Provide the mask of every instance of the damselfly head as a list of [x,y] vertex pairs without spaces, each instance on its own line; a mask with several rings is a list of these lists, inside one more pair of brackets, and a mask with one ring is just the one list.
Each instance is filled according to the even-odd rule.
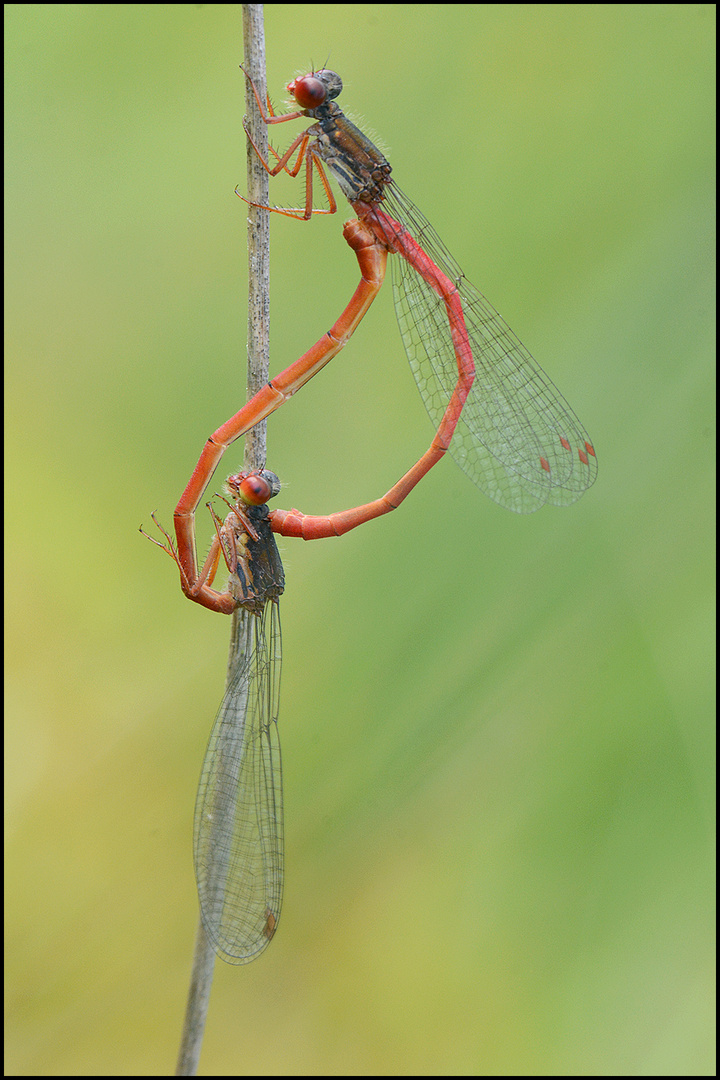
[[255,472],[234,474],[227,478],[225,487],[231,498],[236,499],[248,505],[260,506],[266,503],[280,492],[281,486],[279,478],[268,469]]
[[312,111],[337,97],[342,90],[342,80],[336,72],[326,69],[296,78],[285,87],[294,97],[298,105],[306,111]]

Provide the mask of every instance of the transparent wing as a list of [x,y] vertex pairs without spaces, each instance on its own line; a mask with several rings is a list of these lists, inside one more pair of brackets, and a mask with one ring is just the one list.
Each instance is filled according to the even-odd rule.
[[195,871],[204,928],[217,953],[232,965],[251,961],[269,944],[279,920],[283,889],[283,819],[281,759],[277,724],[281,659],[281,635],[278,604],[269,600],[259,616],[246,612],[236,624],[243,627],[246,640],[234,642],[234,667],[208,743],[196,803],[194,837]]
[[[475,379],[448,450],[463,470],[491,499],[518,513],[532,512],[547,502],[560,506],[572,504],[596,480],[597,460],[591,441],[567,402],[494,308],[466,278],[427,220],[393,183],[380,207],[400,223],[459,290],[476,370]],[[457,364],[444,302],[402,256],[391,258],[396,314],[412,370],[434,426],[439,424],[457,381]]]

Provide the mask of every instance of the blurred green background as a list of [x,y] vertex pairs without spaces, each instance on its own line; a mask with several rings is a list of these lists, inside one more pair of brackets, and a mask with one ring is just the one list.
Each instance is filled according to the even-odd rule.
[[[598,449],[600,480],[575,507],[518,518],[481,497],[448,457],[396,513],[333,542],[281,541],[286,573],[281,731],[285,770],[287,869],[281,930],[261,960],[240,970],[218,964],[200,1072],[221,1074],[712,1074],[712,1004],[713,326],[714,5],[270,5],[266,10],[269,86],[279,106],[291,75],[328,62],[346,82],[341,104],[389,153],[399,184],[421,207],[472,280],[500,310],[580,414]],[[171,563],[137,533],[155,508],[166,525],[207,435],[245,400],[245,214],[232,189],[245,184],[241,8],[230,5],[6,5],[6,298],[7,1074],[166,1075],[174,1068],[196,919],[190,824],[203,751],[222,691],[230,621],[184,601]],[[269,464],[287,483],[279,504],[325,514],[381,495],[429,444],[432,433],[402,350],[388,285],[346,352],[269,421]],[[272,372],[285,368],[332,324],[356,285],[356,264],[339,235],[346,207],[334,218],[272,221]],[[275,129],[274,145],[287,146],[300,124]],[[277,184],[273,201],[297,204],[297,193]],[[242,463],[238,444],[220,468]]]

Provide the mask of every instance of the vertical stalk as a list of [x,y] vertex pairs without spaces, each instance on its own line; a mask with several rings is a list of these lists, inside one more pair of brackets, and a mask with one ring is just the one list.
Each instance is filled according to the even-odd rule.
[[[248,207],[248,318],[246,400],[260,389],[269,379],[269,213],[256,207]],[[215,954],[199,918],[188,999],[176,1072],[177,1076],[197,1076],[214,968]],[[262,96],[266,93],[263,4],[242,4],[245,66]],[[251,201],[267,206],[269,197],[269,177],[247,144],[247,191]],[[240,608],[233,614],[228,663],[228,678],[235,667],[238,650],[247,648],[251,638],[249,621],[255,617]],[[244,465],[245,470],[263,468],[266,460],[266,424],[264,420],[246,435]],[[245,110],[254,139],[267,160],[267,128],[261,121],[255,100],[247,81],[243,80],[245,84]]]

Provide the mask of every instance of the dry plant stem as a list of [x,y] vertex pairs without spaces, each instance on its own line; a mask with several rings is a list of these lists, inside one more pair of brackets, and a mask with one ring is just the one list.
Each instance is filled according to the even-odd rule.
[[[248,265],[249,283],[247,361],[247,398],[252,396],[269,380],[269,212],[251,207],[248,222]],[[215,954],[199,919],[188,999],[176,1072],[176,1076],[195,1076],[197,1072],[207,1014],[215,960]],[[244,53],[246,67],[263,94],[266,86],[263,5],[243,5]],[[264,421],[247,434],[245,449],[245,469],[252,470],[264,468],[266,456],[266,425]],[[269,178],[254,153],[248,153],[248,188],[251,200],[267,205],[269,196]],[[232,670],[232,662],[239,644],[247,641],[247,620],[255,617],[242,609],[237,609],[233,615],[228,671]],[[267,130],[260,117],[254,98],[245,79],[246,108],[250,129],[267,151]]]
[[[248,208],[248,302],[247,401],[269,381],[269,211],[253,206]],[[245,16],[245,55],[260,79],[259,93],[266,95],[265,51],[261,5],[247,5],[243,7],[258,9],[257,26],[254,19]],[[269,200],[269,176],[252,148],[247,146],[247,183],[249,200],[267,207]],[[264,420],[246,434],[244,468],[247,472],[262,469],[266,466],[266,424]],[[268,151],[268,132],[260,114],[252,89],[246,80],[246,105],[245,112],[253,139],[260,138],[266,155]]]
[[215,954],[207,938],[200,918],[197,929],[190,985],[175,1076],[196,1076],[205,1026],[214,969]]
[[[247,401],[269,381],[269,211],[249,206],[248,221],[248,288]],[[263,5],[243,5],[244,54],[260,82],[260,92],[266,95],[266,67],[263,10]],[[244,468],[246,472],[264,469],[267,457],[266,424],[263,420],[247,433],[245,439]],[[247,146],[247,185],[251,201],[267,206],[269,198],[269,176],[251,148]],[[233,670],[233,659],[239,643],[249,641],[248,620],[255,617],[241,608],[233,612],[227,675]],[[245,80],[245,113],[252,136],[262,138],[265,154],[268,147],[268,134],[251,88]]]

